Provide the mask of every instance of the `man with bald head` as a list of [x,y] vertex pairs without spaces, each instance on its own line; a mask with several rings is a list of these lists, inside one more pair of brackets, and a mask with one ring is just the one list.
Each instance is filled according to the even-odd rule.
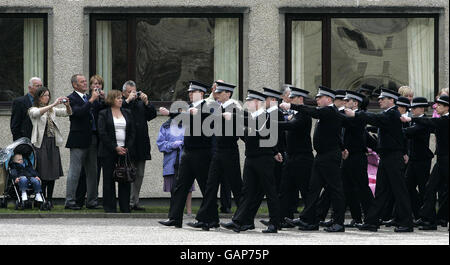
[[10,123],[10,127],[13,138],[13,142],[22,137],[31,138],[32,128],[32,124],[27,112],[30,107],[31,109],[34,99],[34,95],[38,88],[42,87],[42,80],[38,77],[33,77],[29,80],[28,89],[28,93],[21,97],[15,99],[12,104],[12,111]]

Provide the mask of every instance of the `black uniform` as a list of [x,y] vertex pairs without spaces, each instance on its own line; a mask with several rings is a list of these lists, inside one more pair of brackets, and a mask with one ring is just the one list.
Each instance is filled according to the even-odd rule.
[[[366,123],[364,119],[358,118],[353,118],[344,123],[344,148],[349,151],[347,159],[343,160],[342,169],[343,181],[346,201],[346,205],[349,206],[352,218],[354,220],[358,223],[362,223],[362,218],[361,207],[366,217],[373,200],[373,196],[369,186],[367,169],[368,165],[367,157],[366,153],[367,149],[367,133],[365,129]],[[358,109],[356,113],[360,112]]]
[[[274,157],[278,150],[273,147],[262,147],[259,140],[269,139],[270,135],[262,137],[260,132],[255,130],[265,127],[268,129],[270,126],[270,122],[267,118],[265,112],[261,112],[259,116],[264,115],[266,122],[261,122],[261,118],[255,117],[256,121],[256,129],[253,126],[247,127],[244,138],[246,151],[245,152],[245,160],[243,174],[243,179],[242,198],[240,204],[231,220],[238,225],[249,225],[253,224],[255,215],[254,208],[259,208],[261,201],[259,194],[262,189],[267,198],[267,202],[269,210],[270,223],[276,226],[280,224],[280,209],[279,200],[275,185],[274,169],[275,163]],[[250,114],[245,115],[249,116]]]
[[[203,106],[207,103],[204,101],[197,106],[198,112],[196,115],[191,115],[184,113],[179,115],[190,115],[189,126],[186,126],[185,131],[183,152],[181,156],[176,182],[171,199],[169,214],[169,219],[178,221],[182,220],[184,208],[189,190],[192,186],[194,179],[196,179],[202,193],[205,194],[207,180],[211,157],[211,137],[204,136],[203,129],[200,136],[194,136],[200,128],[196,127],[195,120],[199,118],[194,116],[200,115],[200,120],[202,125],[205,118],[211,114],[208,112],[202,112],[202,109],[208,109]],[[193,107],[192,103],[189,107]]]
[[405,180],[401,173],[401,167],[404,162],[403,156],[404,152],[404,137],[402,131],[402,126],[397,106],[394,106],[378,114],[363,112],[356,113],[355,117],[364,119],[370,124],[378,127],[378,140],[377,151],[380,156],[380,160],[377,173],[377,187],[375,191],[375,199],[373,205],[370,209],[368,214],[365,218],[365,223],[372,225],[378,226],[379,218],[386,204],[393,195],[396,206],[396,221],[402,227],[412,227],[412,214],[410,201]]
[[[412,122],[431,128],[436,137],[436,149],[437,161],[434,166],[425,190],[424,203],[420,211],[420,215],[423,221],[429,222],[430,224],[435,225],[436,223],[436,192],[440,186],[444,186],[448,187],[449,169],[449,147],[448,136],[449,118],[448,113],[438,118],[412,118]],[[443,209],[448,212],[448,190],[445,196],[447,203],[443,204],[447,209]]]
[[[323,191],[321,192],[318,203],[317,210],[318,219],[322,221],[325,220],[325,219],[328,214],[331,204],[331,199],[330,194],[326,187],[327,186],[325,186]],[[342,128],[341,131],[341,140],[340,142],[341,150],[344,150],[344,138],[343,140],[344,132],[344,128]],[[341,113],[345,114],[344,108],[342,108],[337,110]],[[342,165],[342,159],[341,161],[341,167]]]
[[281,208],[281,216],[283,217],[293,218],[294,213],[297,208],[299,190],[303,200],[305,203],[308,192],[309,184],[313,160],[311,137],[311,130],[312,120],[310,116],[297,112],[290,121],[282,121],[278,123],[279,128],[286,132],[286,144],[287,157],[284,158],[286,161],[282,176],[280,200]]
[[312,171],[306,205],[302,218],[306,223],[314,225],[318,224],[317,213],[317,204],[321,190],[325,185],[330,193],[331,201],[334,212],[333,215],[334,222],[339,225],[343,225],[344,221],[345,203],[342,180],[340,175],[341,151],[341,135],[342,123],[345,118],[342,114],[340,114],[335,106],[329,106],[318,108],[301,105],[292,105],[291,109],[301,112],[319,120],[316,124],[313,137],[313,146],[317,153],[313,161]]
[[[217,201],[217,195],[219,183],[225,183],[229,184],[233,193],[236,205],[238,206],[241,198],[242,181],[241,176],[239,151],[237,141],[240,139],[236,132],[236,112],[239,111],[233,103],[225,109],[221,106],[221,113],[225,112],[225,111],[234,113],[232,120],[228,121],[221,117],[222,127],[222,136],[216,136],[216,148],[211,160],[206,187],[206,192],[203,198],[201,206],[196,216],[196,219],[201,222],[208,223],[218,223],[219,221]],[[226,128],[233,128],[232,135],[227,136]]]
[[[430,175],[431,163],[434,156],[432,152],[429,148],[430,130],[426,127],[413,121],[410,127],[402,129],[405,135],[409,140],[408,143],[409,148],[408,152],[409,160],[406,170],[406,181],[411,201],[412,210],[415,218],[419,220],[419,210],[423,203],[423,199],[425,191],[425,187]],[[426,117],[424,114],[422,117]]]

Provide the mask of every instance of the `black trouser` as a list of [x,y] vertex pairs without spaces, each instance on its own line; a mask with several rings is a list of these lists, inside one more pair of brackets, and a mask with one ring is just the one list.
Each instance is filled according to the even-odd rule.
[[345,200],[340,169],[341,159],[342,154],[340,150],[335,150],[329,152],[316,155],[313,162],[312,171],[309,188],[309,192],[306,198],[306,207],[303,213],[302,219],[309,224],[318,224],[317,211],[317,206],[321,190],[325,185],[330,195],[333,212],[334,223],[343,225],[345,212]]
[[282,221],[285,217],[294,218],[294,213],[298,206],[298,198],[299,190],[304,202],[306,202],[306,197],[308,193],[309,183],[311,177],[311,173],[314,156],[311,153],[301,153],[295,154],[288,155],[283,172],[281,183],[280,206]]
[[[446,156],[438,156],[437,161],[433,168],[432,172],[426,185],[424,197],[424,203],[420,211],[420,215],[422,218],[422,220],[435,224],[437,219],[436,212],[436,194],[440,186],[448,186],[449,170],[449,159],[448,155]],[[447,211],[447,218],[448,216],[448,191],[446,196],[444,193],[442,200],[443,203],[439,206],[441,208],[445,207],[444,211]]]
[[317,204],[317,208],[316,212],[317,216],[317,219],[321,221],[324,221],[328,214],[329,208],[330,210],[331,202],[330,195],[327,188],[326,189],[326,185],[322,191],[321,190]]
[[[206,186],[206,191],[203,198],[201,206],[196,216],[196,220],[209,223],[212,222],[219,222],[217,199],[217,195],[219,183],[225,183],[230,186],[237,206],[239,207],[239,201],[241,197],[242,182],[241,175],[239,149],[217,149],[213,156],[210,164]],[[221,184],[221,189],[224,187]]]
[[232,205],[231,193],[230,184],[225,181],[226,180],[221,180],[220,184],[219,182],[220,188],[220,200],[221,210],[231,209]]
[[52,181],[46,180],[42,180],[42,191],[47,201],[52,201],[54,188],[55,182],[55,180],[50,180]]
[[195,179],[196,179],[202,194],[204,197],[206,193],[206,186],[211,157],[211,153],[210,149],[198,149],[188,150],[184,149],[180,159],[180,163],[176,180],[176,185],[173,191],[170,203],[169,215],[167,216],[172,220],[182,220],[187,196]]
[[248,224],[253,224],[256,213],[252,210],[259,207],[261,203],[260,195],[261,191],[267,198],[267,202],[269,211],[270,223],[277,225],[280,223],[280,208],[278,195],[276,190],[274,172],[275,160],[270,154],[257,157],[246,157],[243,172],[243,179],[242,198],[240,204],[235,213],[232,219],[236,223],[241,225]]
[[[84,167],[82,167],[80,174],[80,176],[76,192],[76,204],[80,206],[84,206],[87,190],[86,175]],[[100,182],[101,168],[101,160],[98,156],[97,161],[97,189]]]
[[277,192],[278,193],[280,197],[282,186],[281,188],[282,183],[283,173],[283,168],[285,167],[286,161],[286,154],[283,150],[283,152],[279,152],[281,153],[283,158],[283,162],[281,162],[275,161],[274,172],[275,180],[275,184]]
[[369,186],[367,167],[367,155],[363,152],[349,152],[347,159],[343,160],[342,169],[342,175],[345,198],[346,204],[349,208],[351,213],[352,219],[362,223],[362,216],[361,209],[362,209],[365,217],[367,215],[373,201],[373,196]]
[[[118,159],[118,154],[111,154],[113,155],[102,157],[101,160],[101,164],[103,172],[103,207],[105,212],[117,212],[117,204],[115,183],[116,183],[113,179],[113,172]],[[118,183],[118,198],[120,211],[123,213],[130,213],[130,193],[131,187],[130,183]]]
[[400,151],[395,151],[390,153],[380,154],[380,160],[377,173],[377,185],[375,191],[375,197],[373,205],[370,209],[368,214],[365,218],[365,223],[374,225],[378,225],[380,216],[381,216],[383,210],[391,197],[394,197],[396,208],[396,214],[395,219],[400,226],[407,227],[412,227],[412,214],[411,205],[405,179],[402,173],[402,164],[404,164],[403,153]]
[[420,208],[423,204],[423,199],[425,191],[425,187],[430,175],[431,159],[424,160],[410,160],[407,167],[406,172],[406,181],[411,201],[411,205],[413,214],[416,219],[420,218],[419,213]]

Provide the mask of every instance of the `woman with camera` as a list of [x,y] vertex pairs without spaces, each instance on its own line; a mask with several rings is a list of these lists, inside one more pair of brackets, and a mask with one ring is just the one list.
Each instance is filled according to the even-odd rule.
[[[51,96],[49,89],[45,87],[40,87],[36,92],[34,96],[33,106],[27,111],[33,126],[31,140],[36,149],[37,170],[42,181],[42,190],[48,202],[50,208],[53,208],[52,200],[53,192],[56,179],[63,175],[59,147],[63,145],[63,137],[61,133],[60,128],[56,120],[56,116],[67,116],[73,114],[68,97],[60,97],[56,99],[54,103],[50,104]],[[60,104],[64,104],[66,108],[54,108]]]
[[[103,172],[103,207],[106,212],[116,213],[116,200],[115,183],[113,179],[113,173],[117,162],[122,159],[133,157],[135,136],[135,127],[132,115],[130,111],[126,109],[122,109],[122,93],[117,90],[112,90],[108,92],[105,102],[108,107],[99,112],[98,123],[98,130],[100,142],[98,152],[100,159]],[[130,183],[126,183],[118,182],[118,196],[120,211],[123,213],[130,213]]]

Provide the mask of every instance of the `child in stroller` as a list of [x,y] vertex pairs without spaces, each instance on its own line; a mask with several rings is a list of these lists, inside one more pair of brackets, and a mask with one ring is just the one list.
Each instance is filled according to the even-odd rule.
[[41,203],[43,202],[42,191],[40,180],[36,171],[31,165],[24,163],[22,154],[15,154],[10,164],[10,176],[19,187],[21,194],[22,202],[22,206],[25,205],[28,200],[27,190],[32,187],[35,194],[35,200]]

